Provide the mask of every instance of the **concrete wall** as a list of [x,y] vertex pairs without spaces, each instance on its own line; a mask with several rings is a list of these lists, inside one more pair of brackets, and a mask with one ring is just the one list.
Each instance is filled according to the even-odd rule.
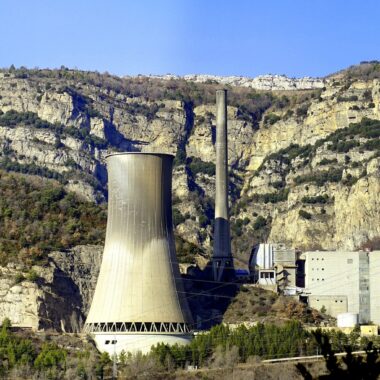
[[371,302],[370,306],[371,312],[371,321],[376,324],[380,325],[380,251],[374,251],[369,254],[369,260],[370,266],[369,270],[370,276],[370,296]]
[[[365,252],[341,252],[333,251],[323,252],[318,251],[314,252],[306,252],[305,275],[305,284],[306,292],[317,298],[321,296],[338,296],[347,298],[347,309],[343,312],[350,312],[359,314],[359,322],[364,323],[370,321],[369,267],[368,254]],[[334,305],[335,300],[333,300],[324,307],[332,309],[332,315],[337,316],[337,311],[341,308]]]
[[313,308],[320,310],[325,307],[327,315],[336,316],[339,314],[347,312],[347,296],[343,295],[343,296],[316,295],[315,295],[311,295],[309,298],[309,305]]

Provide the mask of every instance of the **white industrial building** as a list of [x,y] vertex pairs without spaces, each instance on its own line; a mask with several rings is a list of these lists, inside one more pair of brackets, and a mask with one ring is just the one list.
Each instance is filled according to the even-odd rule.
[[254,247],[249,262],[250,272],[254,281],[263,287],[275,289],[279,288],[285,292],[295,293],[296,287],[296,280],[297,264],[296,266],[297,255],[296,250],[288,248],[283,244],[259,244]]
[[352,313],[358,315],[358,322],[362,324],[371,321],[380,325],[380,287],[379,283],[380,267],[380,251],[367,252],[361,251],[352,252],[342,251],[315,251],[313,252],[305,252],[302,256],[305,260],[305,289],[304,293],[308,296],[309,305],[317,310],[325,309],[326,313],[336,317],[340,314],[345,313]]

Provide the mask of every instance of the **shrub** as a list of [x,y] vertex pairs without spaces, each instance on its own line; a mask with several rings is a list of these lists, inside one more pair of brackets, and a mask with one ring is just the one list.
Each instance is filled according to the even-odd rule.
[[333,168],[326,171],[317,171],[308,175],[300,176],[295,177],[294,181],[296,184],[309,183],[315,183],[319,186],[323,186],[325,183],[330,182],[340,182],[342,178],[343,169],[339,168],[335,169],[336,168]]
[[267,124],[271,125],[276,123],[277,121],[281,120],[281,117],[276,114],[272,113],[268,113],[264,118],[264,123]]
[[67,351],[63,349],[58,347],[55,343],[45,343],[42,347],[41,351],[37,357],[34,363],[35,368],[39,370],[46,370],[55,367],[60,369],[64,368],[65,363],[67,354]]
[[300,118],[303,117],[307,116],[307,113],[309,108],[309,104],[305,104],[296,109],[296,116]]
[[318,164],[321,165],[328,165],[332,164],[337,163],[337,159],[336,158],[332,159],[323,158]]
[[35,282],[39,279],[39,277],[36,271],[32,269],[30,269],[26,275],[26,278],[28,281]]
[[256,219],[253,225],[253,229],[256,230],[258,230],[266,226],[267,225],[267,221],[263,216],[259,215]]
[[0,250],[3,254],[6,262],[15,258],[28,263],[41,260],[49,250],[67,249],[79,244],[95,244],[103,242],[106,223],[106,211],[104,206],[99,206],[89,202],[80,201],[74,194],[66,192],[63,187],[48,181],[38,181],[34,178],[30,178],[19,175],[8,174],[0,170],[1,185],[0,190],[0,197],[2,201],[0,209],[2,220],[0,227]]
[[351,149],[360,145],[361,144],[357,141],[353,140],[350,140],[346,141],[340,141],[329,145],[329,149],[340,153],[346,153],[351,150]]
[[347,97],[339,96],[337,97],[337,101],[339,102],[343,102],[358,101],[358,96],[354,95]]
[[346,177],[343,181],[343,184],[350,187],[351,186],[355,184],[358,180],[358,178],[348,173]]
[[194,244],[184,239],[177,235],[175,237],[175,244],[176,248],[177,258],[180,263],[194,263],[195,261],[195,255],[198,253],[202,253],[202,250],[200,249]]
[[369,151],[378,150],[380,149],[380,139],[375,139],[367,141],[361,146],[366,150],[371,150]]
[[301,201],[304,203],[309,204],[319,204],[317,203],[323,204],[327,203],[329,200],[329,199],[328,195],[324,194],[326,195],[311,196],[307,196],[303,197]]
[[272,186],[277,189],[280,189],[284,187],[285,185],[284,181],[274,181],[276,182],[272,182],[271,185]]
[[14,280],[14,284],[19,284],[25,280],[25,276],[21,273],[17,273],[15,276]]
[[364,91],[363,95],[363,99],[366,101],[370,101],[368,102],[372,101],[372,91],[368,89],[365,91]]
[[288,199],[289,189],[283,189],[275,193],[256,194],[253,196],[253,200],[258,202],[271,203],[276,203],[285,201]]
[[175,227],[184,222],[185,222],[186,219],[182,214],[177,208],[173,208],[172,211],[173,219],[173,223],[174,227]]
[[312,218],[312,215],[308,212],[304,210],[300,209],[302,210],[299,210],[299,216],[304,219],[309,220]]
[[190,163],[189,164],[189,168],[193,174],[194,176],[199,173],[201,173],[206,174],[210,176],[214,176],[216,168],[215,169],[215,164],[211,162],[205,162],[198,158],[192,157],[194,158],[189,159]]

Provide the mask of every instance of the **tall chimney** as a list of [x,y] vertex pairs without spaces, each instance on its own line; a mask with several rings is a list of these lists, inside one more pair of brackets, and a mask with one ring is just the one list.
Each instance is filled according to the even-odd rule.
[[228,200],[228,156],[227,133],[227,90],[218,90],[216,94],[216,185],[215,212],[214,237],[214,247],[212,263],[213,269],[213,275],[214,281],[219,281],[229,279],[234,276],[232,254],[231,256],[230,237],[229,215]]

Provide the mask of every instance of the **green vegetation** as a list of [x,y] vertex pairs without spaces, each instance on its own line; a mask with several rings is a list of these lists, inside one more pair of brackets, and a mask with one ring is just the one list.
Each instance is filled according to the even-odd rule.
[[256,219],[253,225],[253,229],[256,230],[258,230],[266,226],[267,224],[267,220],[263,216],[259,215]]
[[173,208],[172,211],[173,222],[173,226],[175,227],[180,224],[184,222],[191,217],[187,213],[185,216],[183,215],[182,214],[177,208]]
[[156,114],[160,109],[164,107],[164,104],[148,104],[150,105],[134,102],[132,103],[126,103],[124,106],[125,111],[134,116],[141,115],[145,116],[149,122],[150,121],[153,120],[156,116]]
[[305,158],[309,156],[312,151],[312,145],[299,146],[298,144],[290,144],[288,147],[280,150],[267,156],[263,163],[258,170],[259,172],[263,168],[265,163],[270,160],[278,161],[282,163],[289,164],[294,159],[298,157]]
[[177,257],[179,263],[195,263],[195,255],[198,254],[202,254],[203,252],[194,244],[181,238],[180,236],[176,235],[175,238],[175,242]]
[[311,196],[304,196],[301,201],[304,203],[309,204],[323,204],[328,203],[329,199],[329,197],[326,193],[325,195]]
[[319,186],[323,186],[325,184],[329,182],[340,182],[342,178],[343,169],[339,168],[331,168],[325,171],[316,171],[310,174],[295,177],[294,182],[298,185],[304,183],[314,183]]
[[307,114],[310,104],[308,103],[304,104],[303,104],[298,108],[296,110],[296,116],[300,118],[303,118],[307,116]]
[[[255,174],[260,173],[266,166],[269,161],[276,161],[279,165],[281,174],[286,175],[292,169],[291,164],[294,159],[303,159],[302,166],[305,166],[315,155],[318,148],[324,145],[331,151],[339,153],[347,153],[354,148],[359,148],[359,151],[380,151],[380,121],[364,118],[358,123],[352,123],[349,127],[340,129],[332,133],[325,138],[317,141],[313,146],[309,144],[302,146],[295,144],[291,144],[286,148],[280,150],[267,156]],[[341,182],[343,168],[330,168],[327,170],[314,171],[309,174],[296,177],[294,181],[296,185],[304,183],[315,183],[320,186],[328,182]],[[319,163],[320,166],[324,165],[339,164],[336,158],[329,159],[324,157]],[[344,161],[347,166],[351,159],[347,154]],[[360,142],[358,138],[366,139],[368,141]],[[277,186],[281,186],[280,180]],[[344,183],[350,185],[350,181]],[[353,167],[358,164],[353,163]]]
[[345,71],[345,75],[347,79],[360,79],[366,81],[370,81],[377,78],[380,78],[380,62],[375,60],[373,61],[364,61],[359,64],[361,65],[356,65],[351,67]]
[[335,142],[328,145],[327,146],[329,150],[334,151],[340,153],[346,153],[348,152],[353,148],[361,145],[360,144],[358,141],[354,140],[350,140],[346,141],[335,141]]
[[312,215],[308,212],[302,209],[300,210],[299,211],[299,216],[304,219],[309,220],[312,218]]
[[362,146],[363,149],[371,151],[376,150],[380,150],[380,139],[378,138],[376,139],[370,140],[364,143]]
[[328,165],[335,164],[337,163],[337,159],[336,158],[332,159],[323,158],[319,163],[319,165]]
[[[65,146],[61,143],[61,139],[66,135],[79,139],[92,146],[102,149],[106,148],[109,145],[106,141],[89,133],[90,131],[89,127],[76,128],[74,127],[66,127],[60,124],[52,124],[39,118],[38,115],[32,112],[22,112],[22,113],[12,110],[5,113],[0,112],[0,125],[13,128],[18,125],[23,125],[38,129],[48,129],[52,131],[56,134],[57,138],[56,149]],[[86,107],[82,112],[90,112]]]
[[337,101],[340,102],[347,102],[358,101],[358,96],[354,95],[347,97],[339,96],[337,97]]
[[214,176],[216,168],[215,169],[215,164],[211,162],[205,162],[198,158],[194,157],[188,159],[189,163],[188,166],[194,176],[196,176],[196,174],[201,173],[206,174],[210,176]]
[[16,161],[12,161],[7,158],[0,159],[0,168],[8,172],[16,172],[25,174],[36,175],[47,178],[51,179],[55,179],[64,184],[67,182],[67,181],[63,175],[57,172],[44,167],[39,166],[33,163],[27,164],[21,164]]
[[[209,332],[197,335],[189,346],[184,346],[159,344],[153,347],[151,354],[166,370],[178,368],[185,368],[188,363],[202,367],[212,366],[220,362],[220,367],[227,364],[220,358],[228,359],[230,366],[246,362],[253,357],[261,359],[314,355],[322,346],[322,340],[329,343],[331,350],[339,352],[344,351],[345,347],[350,347],[352,350],[366,348],[368,340],[361,340],[357,331],[347,335],[339,331],[332,331],[328,333],[323,333],[319,330],[312,333],[306,331],[298,321],[289,321],[281,326],[270,324],[260,324],[249,328],[242,326],[232,329],[225,325],[214,326]],[[379,342],[374,338],[373,346],[378,347]]]
[[276,123],[277,121],[281,120],[281,117],[276,114],[272,113],[268,113],[264,118],[264,123],[267,124],[271,125]]
[[289,193],[289,189],[283,189],[279,191],[274,193],[256,194],[252,195],[252,200],[256,202],[271,203],[276,203],[286,201],[288,198]]
[[107,354],[107,360],[97,353],[93,345],[81,342],[78,338],[61,335],[34,335],[33,333],[21,330],[17,331],[12,331],[9,319],[5,319],[2,323],[0,334],[0,377],[10,379],[60,379],[73,378],[87,379],[94,378],[103,379],[105,375],[111,373],[110,360]]
[[[103,242],[106,223],[106,211],[104,206],[98,206],[88,202],[79,201],[74,194],[66,192],[62,186],[46,180],[14,174],[10,174],[0,171],[0,178],[2,186],[0,188],[0,261],[3,266],[8,261],[17,259],[30,264],[44,259],[47,252],[57,249],[67,249],[79,244],[98,244]],[[30,273],[29,278],[33,279],[34,275]]]

